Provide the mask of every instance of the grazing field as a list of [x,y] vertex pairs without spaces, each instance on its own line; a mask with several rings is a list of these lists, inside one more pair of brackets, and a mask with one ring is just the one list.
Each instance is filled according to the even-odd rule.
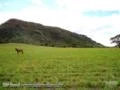
[[[79,88],[86,88],[103,89],[110,90],[107,88],[119,88],[120,84],[120,49],[118,48],[66,48],[46,47],[38,46],[22,44],[15,44],[9,43],[11,44],[0,44],[0,86],[1,90],[3,90],[2,85],[2,83],[8,81],[16,83],[20,82],[23,83],[32,83],[36,82],[45,83],[60,83],[64,84],[64,87],[69,88],[77,88],[72,90],[79,90]],[[24,54],[17,54],[15,51],[16,46],[18,48],[22,48],[24,52]],[[117,85],[113,84],[117,81]]]

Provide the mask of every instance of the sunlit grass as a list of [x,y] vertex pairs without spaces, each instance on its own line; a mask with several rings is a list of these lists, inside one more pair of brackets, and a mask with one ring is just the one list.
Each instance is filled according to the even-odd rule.
[[[39,46],[20,44],[1,44],[0,47],[0,81],[1,83],[7,81],[16,82],[29,83],[29,82],[33,83],[37,80],[41,83],[47,83],[45,82],[54,83],[58,83],[58,82],[62,83],[66,86],[69,87],[73,86],[82,87],[90,87],[97,88],[95,87],[101,88],[105,87],[105,81],[120,81],[120,49],[116,48],[66,48],[46,47]],[[22,54],[17,55],[14,49],[15,47],[21,48],[25,51],[24,52],[23,56]]]

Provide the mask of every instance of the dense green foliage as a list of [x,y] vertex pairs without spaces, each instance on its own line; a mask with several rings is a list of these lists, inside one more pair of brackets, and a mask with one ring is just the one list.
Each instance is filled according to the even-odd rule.
[[[105,88],[114,88],[113,90],[117,88],[119,88],[120,82],[120,71],[119,73],[120,67],[120,49],[114,48],[62,48],[44,47],[31,45],[19,44],[1,44],[0,47],[0,81],[1,83],[6,81],[17,82],[27,83],[31,82],[33,83],[37,80],[41,83],[47,83],[45,82],[54,83],[59,83],[57,82],[63,83],[65,87],[72,87],[79,88],[98,88],[96,89]],[[17,55],[14,49],[16,47],[18,47],[23,49],[24,50],[24,54],[23,55],[21,54]],[[110,86],[110,87],[104,83],[110,81],[117,81],[118,83],[115,87],[111,85]],[[105,89],[106,90],[110,90],[110,89]],[[75,89],[73,90],[77,90],[78,89]]]
[[120,34],[117,35],[111,38],[112,43],[116,43],[116,47],[119,47],[120,49]]
[[60,28],[56,27],[45,26],[40,24],[30,22],[26,22],[21,20],[13,19],[11,19],[1,25],[0,28],[0,43],[9,43],[7,42],[12,43],[10,42],[15,43],[26,43],[42,45],[46,46],[50,46],[55,47],[53,46],[64,47],[102,47],[102,45],[98,43],[97,43],[89,38],[87,36],[74,33]]

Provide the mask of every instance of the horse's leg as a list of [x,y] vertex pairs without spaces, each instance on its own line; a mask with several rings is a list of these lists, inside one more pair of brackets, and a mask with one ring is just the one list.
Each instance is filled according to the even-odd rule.
[[19,52],[21,51],[17,50],[17,54],[21,53]]
[[19,54],[19,51],[17,51],[17,54]]
[[22,55],[23,54],[23,50],[21,50]]

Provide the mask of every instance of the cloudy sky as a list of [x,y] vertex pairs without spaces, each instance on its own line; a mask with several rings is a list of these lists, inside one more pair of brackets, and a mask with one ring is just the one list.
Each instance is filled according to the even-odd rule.
[[86,35],[94,40],[107,46],[112,46],[111,41],[110,43],[110,38],[118,34],[120,34],[120,0],[0,0],[0,24],[11,18],[15,18],[20,19],[27,21],[30,21],[40,23],[45,25],[56,26],[66,29],[73,32]]

